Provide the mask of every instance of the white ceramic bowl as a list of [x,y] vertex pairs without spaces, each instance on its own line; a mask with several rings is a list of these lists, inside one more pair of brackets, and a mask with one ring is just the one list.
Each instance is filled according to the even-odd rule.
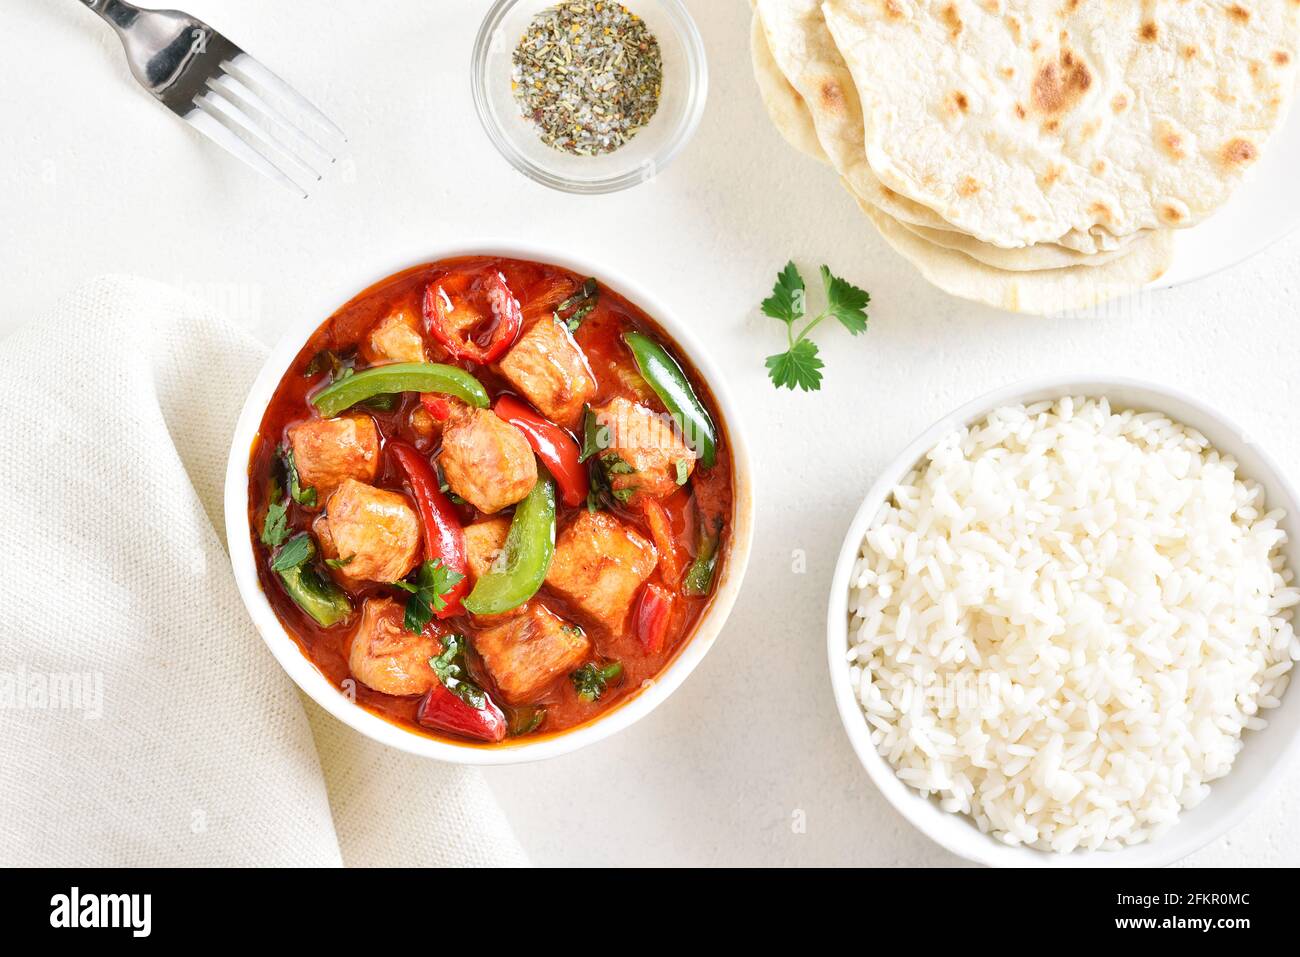
[[1300,695],[1293,691],[1284,696],[1281,706],[1266,713],[1268,728],[1244,735],[1244,746],[1228,775],[1211,783],[1211,793],[1199,806],[1183,813],[1178,823],[1158,839],[1121,850],[1056,854],[1023,847],[1012,847],[980,831],[969,817],[943,811],[938,804],[902,782],[871,742],[869,727],[851,689],[847,661],[849,580],[865,533],[891,491],[946,433],[986,417],[995,408],[1074,395],[1108,398],[1113,408],[1157,411],[1203,433],[1216,448],[1238,460],[1240,474],[1264,486],[1270,508],[1285,508],[1288,538],[1285,553],[1291,568],[1300,570],[1300,539],[1296,537],[1298,499],[1281,469],[1241,429],[1198,400],[1170,387],[1119,378],[1078,376],[1046,378],[1011,385],[978,398],[941,419],[910,444],[875,481],[848,530],[835,569],[828,608],[828,658],[835,702],[850,742],[872,781],[896,810],[925,835],[962,858],[993,866],[1164,866],[1192,853],[1240,822],[1277,781],[1300,740]]
[[[236,582],[252,620],[280,665],[306,694],[339,720],[377,741],[414,754],[454,763],[484,765],[514,764],[562,755],[608,737],[636,722],[662,703],[704,658],[718,636],[738,594],[751,548],[753,517],[752,471],[737,405],[717,367],[697,343],[689,327],[649,291],[600,266],[552,250],[506,242],[423,252],[415,257],[360,271],[338,293],[298,318],[275,347],[251,389],[235,431],[227,469],[224,496],[226,534]],[[712,603],[684,648],[652,685],[593,722],[565,733],[486,748],[430,738],[385,720],[347,699],[309,660],[279,622],[259,584],[248,519],[248,469],[250,452],[266,409],[281,379],[311,334],[342,305],[374,283],[410,267],[451,257],[487,255],[550,263],[597,279],[644,310],[669,334],[708,383],[721,414],[733,460],[735,497],[729,557],[721,572]]]

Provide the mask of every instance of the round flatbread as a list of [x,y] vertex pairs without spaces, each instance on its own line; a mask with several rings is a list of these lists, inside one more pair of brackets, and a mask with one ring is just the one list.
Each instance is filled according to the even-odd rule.
[[760,21],[755,13],[751,28],[751,56],[754,74],[761,98],[767,113],[780,134],[789,144],[801,152],[823,163],[830,162],[821,146],[810,114],[798,93],[788,82],[773,58]]
[[1042,243],[1020,248],[1009,249],[988,244],[962,233],[951,230],[941,230],[908,224],[903,224],[910,232],[927,241],[944,248],[964,253],[977,261],[1003,270],[1018,271],[1050,270],[1079,266],[1101,266],[1129,253],[1133,239],[1148,235],[1150,231],[1133,234],[1115,249],[1086,254],[1052,243]]
[[1102,228],[1116,237],[1151,228],[1180,228],[1195,224],[1226,201],[1286,115],[1296,84],[1296,61],[1300,51],[1300,4],[1293,0],[1184,0],[1117,3],[1073,0],[826,0],[821,9],[836,46],[850,70],[864,114],[865,154],[872,170],[886,186],[941,215],[958,230],[998,246],[1023,246]]
[[[811,115],[823,151],[855,193],[901,222],[933,229],[955,229],[954,225],[929,207],[905,196],[883,183],[867,162],[862,107],[852,73],[840,52],[824,18],[820,0],[757,0],[755,5],[772,57]],[[1101,227],[1091,231],[1064,231],[1050,241],[1085,254],[1122,248],[1123,242]],[[1025,246],[1022,241],[1004,245]]]
[[1009,311],[1043,315],[1050,315],[1092,309],[1114,298],[1135,294],[1165,273],[1173,257],[1173,231],[1159,230],[1134,243],[1126,255],[1097,267],[1077,266],[1062,269],[1021,272],[1004,271],[979,262],[962,253],[927,242],[871,204],[860,201],[860,205],[889,245],[915,265],[928,281],[950,294]]

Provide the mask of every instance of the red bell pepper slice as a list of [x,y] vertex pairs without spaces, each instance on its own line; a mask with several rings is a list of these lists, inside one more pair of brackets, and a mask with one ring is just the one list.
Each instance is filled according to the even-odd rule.
[[659,556],[659,567],[665,583],[675,588],[678,583],[681,572],[681,564],[678,559],[672,533],[670,521],[667,512],[657,500],[644,497],[640,503]]
[[673,596],[668,590],[648,582],[643,588],[636,611],[636,632],[644,651],[648,654],[656,654],[662,651],[671,615]]
[[452,409],[451,404],[445,396],[435,393],[422,393],[419,398],[426,412],[437,422],[445,422],[450,418]]
[[589,487],[587,467],[580,461],[581,449],[570,433],[543,417],[520,399],[510,395],[501,395],[494,404],[493,410],[499,418],[520,430],[524,435],[537,456],[541,459],[555,480],[562,500],[568,507],[577,507],[586,501]]
[[493,273],[484,280],[484,289],[495,320],[487,346],[481,346],[471,338],[462,338],[454,333],[448,319],[450,302],[441,285],[431,285],[426,288],[423,307],[425,322],[430,333],[454,359],[486,364],[496,361],[513,346],[523,326],[522,308],[500,273]]
[[417,708],[416,719],[423,726],[433,729],[489,742],[501,742],[506,736],[508,727],[506,719],[500,708],[484,692],[484,704],[482,708],[475,708],[438,681],[422,698]]
[[434,614],[440,620],[464,613],[460,600],[469,592],[471,585],[468,573],[468,557],[463,527],[452,503],[442,491],[436,474],[429,461],[412,446],[402,441],[390,441],[386,447],[403,472],[420,516],[424,539],[426,561],[440,560],[443,566],[460,574],[462,578],[443,596],[446,605]]

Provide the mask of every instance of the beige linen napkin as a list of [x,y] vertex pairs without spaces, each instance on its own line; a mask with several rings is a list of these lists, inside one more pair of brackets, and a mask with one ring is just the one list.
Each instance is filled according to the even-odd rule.
[[524,855],[479,774],[393,752],[352,732],[299,695],[256,634],[239,600],[219,532],[225,459],[240,406],[266,351],[212,312],[155,282],[107,277],[82,288],[49,316],[0,340],[0,865],[507,865],[524,863]]

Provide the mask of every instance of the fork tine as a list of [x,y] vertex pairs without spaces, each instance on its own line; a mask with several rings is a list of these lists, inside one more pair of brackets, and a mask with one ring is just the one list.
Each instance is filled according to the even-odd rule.
[[[225,76],[208,79],[207,85],[215,96],[214,104],[222,108],[224,112],[233,113],[232,119],[241,121],[267,141],[315,180],[322,179],[322,172],[315,167],[305,155],[300,142],[297,148],[288,142],[283,134],[287,130],[295,141],[311,142],[285,119],[266,109],[263,105],[247,96],[236,85],[237,81]],[[317,154],[324,154],[321,149],[312,144]],[[329,163],[333,162],[332,157],[327,157]]]
[[[223,72],[218,76],[209,78],[207,82],[209,87],[217,90],[251,116],[263,120],[273,128],[280,129],[287,132],[292,140],[309,153],[325,161],[327,166],[337,162],[336,154],[318,138],[268,103],[239,78],[228,72]],[[315,170],[316,164],[309,162],[307,157],[302,155],[303,149],[293,151],[298,158]]]
[[[267,132],[259,128],[251,118],[245,115],[237,105],[224,97],[220,91],[213,90],[196,100],[196,105],[213,116],[256,151],[279,168],[299,189],[303,189],[300,177],[304,174],[318,181],[321,177],[285,148],[275,142]],[[288,168],[283,161],[286,157],[291,164]],[[295,168],[300,172],[294,176]]]
[[214,115],[214,108],[206,103],[207,94],[194,100],[194,109],[184,116],[186,122],[233,155],[266,177],[296,192],[303,198],[308,197],[305,190],[227,126],[220,115]]
[[225,68],[252,89],[262,88],[275,97],[292,104],[319,125],[323,130],[344,143],[348,142],[346,134],[321,111],[282,79],[243,51],[223,64]]

